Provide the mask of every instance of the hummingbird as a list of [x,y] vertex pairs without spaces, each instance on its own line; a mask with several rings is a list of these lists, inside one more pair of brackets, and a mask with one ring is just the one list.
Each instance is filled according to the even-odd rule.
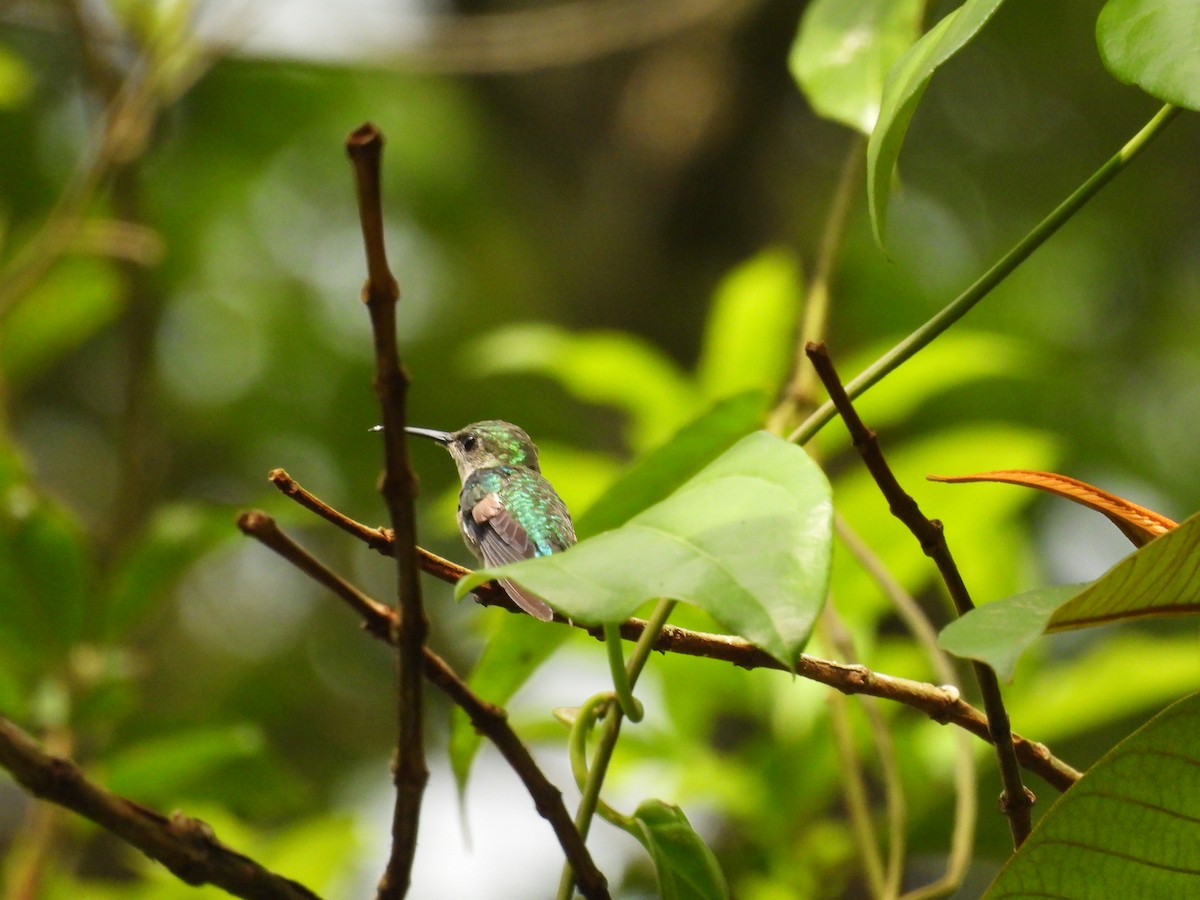
[[[409,433],[434,440],[447,449],[456,464],[461,482],[457,518],[460,531],[470,551],[488,567],[561,552],[577,542],[569,511],[548,480],[541,473],[536,447],[524,429],[503,420],[486,420],[449,432],[406,426]],[[551,609],[540,597],[505,578],[498,582],[519,607],[539,620],[549,621],[554,617]]]

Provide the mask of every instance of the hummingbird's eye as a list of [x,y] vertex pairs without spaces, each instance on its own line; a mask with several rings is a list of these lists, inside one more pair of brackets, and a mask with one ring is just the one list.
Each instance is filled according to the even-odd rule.
[[462,437],[460,442],[464,451],[470,452],[475,449],[477,442],[477,438],[472,434],[467,434]]

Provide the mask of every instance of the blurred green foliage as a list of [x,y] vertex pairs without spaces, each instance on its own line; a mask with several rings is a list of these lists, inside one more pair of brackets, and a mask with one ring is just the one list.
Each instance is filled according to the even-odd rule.
[[[544,66],[451,53],[435,40],[379,48],[365,10],[344,13],[357,43],[312,20],[239,22],[226,7],[151,1],[103,4],[31,2],[0,11],[0,714],[70,751],[96,780],[165,811],[179,807],[211,823],[225,842],[331,897],[364,897],[383,862],[393,725],[392,658],[326,597],[234,529],[236,510],[259,505],[376,598],[390,599],[392,567],[279,497],[264,478],[277,465],[351,517],[381,524],[369,329],[358,297],[364,266],[343,136],[366,119],[383,129],[388,250],[402,286],[400,337],[415,423],[449,429],[484,417],[516,420],[542,445],[544,467],[586,531],[606,529],[663,496],[747,430],[788,376],[830,199],[853,134],[815,114],[787,72],[803,7],[775,0],[740,4],[627,47],[592,49],[586,27],[555,38],[527,19],[524,49],[561,40],[564,63]],[[1179,518],[1198,507],[1200,339],[1200,123],[1188,114],[954,330],[861,400],[901,482],[946,527],[957,561],[981,602],[1050,582],[1095,578],[1124,551],[1109,526],[1006,487],[926,485],[922,475],[1014,467],[1068,471]],[[1138,129],[1159,104],[1107,75],[1096,47],[1096,4],[1062,1],[1004,5],[919,94],[891,191],[887,254],[876,247],[860,187],[832,275],[828,341],[846,377],[938,310]],[[740,898],[861,896],[864,887],[839,788],[843,768],[819,685],[669,654],[652,659],[644,684],[648,720],[625,731],[614,766],[611,803],[628,811],[650,796],[684,807]],[[1032,648],[1007,691],[1016,728],[1083,768],[1200,675],[1193,625],[1057,636]],[[602,648],[590,639],[452,602],[450,587],[428,583],[432,646],[464,674],[476,664],[549,768],[562,757],[565,733],[547,712],[603,688]],[[885,708],[906,793],[913,884],[937,875],[952,827],[951,735],[903,708]],[[939,625],[948,617],[927,561],[886,509],[833,422],[814,443],[833,484],[835,507]],[[154,897],[196,895],[134,852],[63,813],[39,896]],[[925,681],[937,677],[877,586],[835,546],[831,598],[870,668]],[[480,872],[495,897],[545,893],[536,859],[557,853],[543,820],[517,804],[471,836],[525,866]],[[446,500],[457,488],[438,450],[419,451],[421,532],[432,550],[464,559]],[[7,783],[0,790],[0,875],[11,893],[31,869],[30,809]],[[639,845],[596,824],[602,865],[622,897],[653,890],[654,877]],[[976,896],[1010,849],[1004,824],[986,801],[964,896]],[[445,869],[468,867],[432,835],[421,843],[420,896],[471,896]],[[431,692],[430,760],[447,780],[451,713]],[[851,717],[872,787],[879,781],[866,721]],[[864,129],[871,106],[860,96],[828,113]],[[704,612],[680,607],[672,623],[714,630]],[[982,765],[983,797],[999,790],[993,766]],[[911,15],[867,19],[911,31]],[[457,12],[503,11],[506,4],[461,4]],[[459,779],[474,750],[454,744]],[[1125,5],[1108,4],[1109,36]],[[809,652],[836,655],[820,637]]]

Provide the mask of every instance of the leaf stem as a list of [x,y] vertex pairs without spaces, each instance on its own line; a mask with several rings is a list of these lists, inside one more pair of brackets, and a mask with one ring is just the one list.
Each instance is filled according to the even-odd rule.
[[[1163,106],[1133,138],[961,294],[930,319],[844,386],[850,399],[858,397],[930,343],[983,299],[1137,156],[1181,110],[1168,104]],[[836,410],[832,402],[826,401],[789,435],[789,440],[804,445],[835,416]]]
[[642,705],[633,695],[632,688],[627,672],[623,653],[622,640],[617,622],[603,625],[604,640],[613,681],[615,696],[624,715],[634,723],[642,721],[644,713]]
[[[598,741],[591,765],[581,792],[582,796],[575,817],[575,825],[581,836],[586,838],[599,801],[599,794],[619,735],[623,714],[619,702],[609,706],[605,719],[603,731]],[[627,681],[631,690],[636,682],[667,620],[675,606],[675,600],[660,600],[655,607],[626,664]],[[558,900],[570,900],[574,890],[575,875],[568,861],[564,865],[557,895]]]

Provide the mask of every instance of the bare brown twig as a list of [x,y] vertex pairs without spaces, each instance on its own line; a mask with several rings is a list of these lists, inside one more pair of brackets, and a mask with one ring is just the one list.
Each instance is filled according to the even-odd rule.
[[[806,351],[851,435],[854,445],[888,503],[890,511],[916,536],[924,553],[934,561],[960,616],[973,609],[974,605],[946,543],[941,522],[924,517],[913,498],[903,490],[884,458],[875,433],[865,426],[847,395],[824,345],[810,342]],[[988,730],[997,755],[1004,790],[1001,797],[1001,809],[1008,818],[1015,846],[1019,847],[1032,830],[1031,809],[1036,797],[1022,783],[1018,758],[1014,750],[1010,724],[995,671],[985,664],[972,662],[987,714]]]
[[[861,665],[848,665],[802,654],[796,664],[795,674],[850,694],[864,694],[898,702],[920,711],[938,723],[951,723],[991,743],[985,715],[962,699],[954,686],[942,687],[873,671]],[[742,638],[699,632],[666,624],[654,645],[655,650],[725,661],[745,669],[767,668],[786,671],[784,666],[759,648]],[[297,483],[282,468],[271,471],[269,478],[287,496],[386,556],[390,556],[390,535],[386,529],[365,526],[328,506]],[[1020,764],[1041,777],[1062,792],[1079,780],[1081,773],[1055,756],[1045,746],[1012,733],[1011,740]],[[425,572],[452,584],[469,571],[418,547],[418,563]],[[485,606],[500,606],[514,612],[519,611],[503,590],[487,585],[475,590],[476,601]],[[637,642],[646,627],[645,620],[630,618],[619,627],[623,639]],[[574,624],[598,639],[603,639],[602,629]]]
[[[475,728],[492,741],[525,784],[539,813],[551,824],[566,856],[577,873],[581,892],[588,898],[605,898],[609,896],[604,876],[596,866],[562,799],[560,791],[547,779],[507,721],[504,710],[478,697],[441,658],[427,647],[422,647],[424,675],[467,712]],[[386,642],[392,642],[396,618],[392,610],[368,597],[322,564],[280,530],[274,520],[262,512],[252,511],[240,515],[238,524],[242,531],[258,540],[338,596],[362,618],[364,628],[372,635]]]
[[317,895],[298,883],[266,870],[253,860],[221,844],[206,824],[177,812],[168,817],[111,792],[89,781],[71,760],[47,753],[31,736],[0,715],[0,764],[34,796],[56,803],[90,819],[167,867],[176,877],[190,885],[212,884],[234,895],[252,900],[317,900]]
[[385,463],[381,488],[395,535],[392,551],[396,560],[398,621],[395,628],[398,681],[398,735],[393,777],[397,793],[392,829],[392,850],[377,891],[379,900],[405,897],[408,889],[415,850],[421,804],[428,777],[423,738],[422,655],[429,626],[423,609],[416,557],[416,530],[413,503],[416,482],[408,460],[405,429],[408,377],[399,360],[396,338],[396,310],[399,288],[388,266],[384,244],[380,181],[380,165],[383,137],[369,122],[350,133],[345,145],[353,165],[368,275],[362,294],[371,319],[376,367],[374,385],[381,409]]

